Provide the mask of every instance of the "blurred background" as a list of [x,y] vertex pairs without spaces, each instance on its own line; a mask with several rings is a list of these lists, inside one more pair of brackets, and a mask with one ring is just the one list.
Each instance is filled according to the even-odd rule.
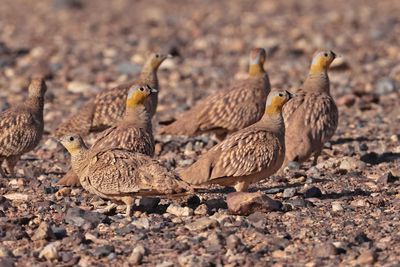
[[[50,77],[48,98],[46,120],[59,122],[62,117],[78,107],[88,97],[102,89],[131,80],[138,73],[145,58],[150,52],[157,51],[169,52],[178,57],[163,64],[159,74],[162,86],[160,111],[167,117],[169,111],[178,111],[186,108],[199,98],[226,85],[226,81],[245,73],[249,49],[256,46],[265,47],[269,53],[266,65],[273,86],[288,89],[302,84],[314,52],[321,49],[330,49],[342,57],[334,63],[330,77],[332,82],[332,94],[338,98],[350,94],[356,103],[366,94],[375,102],[377,97],[395,92],[400,82],[400,2],[396,0],[376,1],[372,0],[284,1],[215,1],[211,0],[177,1],[82,0],[3,0],[0,9],[0,101],[2,109],[25,96],[25,88],[32,74],[41,73]],[[47,124],[47,129],[52,129],[57,125]]]

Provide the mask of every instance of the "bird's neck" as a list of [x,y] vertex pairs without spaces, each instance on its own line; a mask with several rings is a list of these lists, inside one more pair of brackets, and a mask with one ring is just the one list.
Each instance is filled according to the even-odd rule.
[[156,68],[149,66],[145,65],[140,75],[140,79],[145,83],[156,89],[158,88],[158,81],[157,72],[158,68]]
[[248,72],[249,76],[257,76],[265,74],[265,72],[264,68],[262,64],[251,64],[250,63]]
[[304,82],[303,86],[306,91],[319,92],[324,92],[329,94],[330,90],[330,84],[328,74],[326,70],[318,71],[313,71],[312,68]]
[[147,128],[151,127],[151,120],[148,112],[143,104],[136,104],[138,105],[131,106],[127,106],[123,120],[124,123],[127,123],[136,125],[136,127],[143,128]]
[[69,150],[69,151],[71,155],[71,162],[72,168],[77,174],[82,172],[81,171],[88,165],[87,159],[89,158],[87,156],[89,151],[87,147],[86,146],[75,150]]
[[257,123],[261,125],[269,131],[276,134],[283,134],[284,137],[284,134],[285,128],[284,124],[284,120],[281,112],[268,113],[267,110],[264,115],[260,121]]
[[42,121],[43,119],[44,100],[44,97],[42,96],[29,96],[27,100],[26,101],[26,105],[33,114],[37,119]]

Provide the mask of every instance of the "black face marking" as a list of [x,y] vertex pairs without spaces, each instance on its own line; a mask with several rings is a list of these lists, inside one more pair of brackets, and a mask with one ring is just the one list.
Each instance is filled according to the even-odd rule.
[[148,85],[146,85],[149,90],[153,89]]

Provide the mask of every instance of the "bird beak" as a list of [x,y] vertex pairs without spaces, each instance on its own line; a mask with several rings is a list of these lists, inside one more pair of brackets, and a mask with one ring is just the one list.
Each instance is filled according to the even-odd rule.
[[286,91],[289,96],[289,99],[291,99],[297,96],[295,95],[297,94],[292,93],[288,91]]
[[159,91],[153,88],[151,88],[151,93],[157,93]]
[[168,53],[166,57],[169,58],[173,58],[173,55],[169,54]]

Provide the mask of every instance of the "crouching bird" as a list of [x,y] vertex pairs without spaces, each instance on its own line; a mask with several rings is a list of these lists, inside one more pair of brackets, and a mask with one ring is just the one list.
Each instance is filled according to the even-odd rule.
[[60,141],[71,155],[72,170],[78,175],[81,184],[84,189],[100,197],[117,201],[121,201],[126,204],[126,216],[130,216],[132,206],[134,202],[135,198],[142,196],[161,196],[163,195],[172,196],[180,193],[191,192],[191,189],[186,182],[180,180],[177,174],[169,171],[156,160],[146,155],[118,148],[113,148],[94,150],[88,149],[81,137],[78,135],[69,135],[61,138]]

